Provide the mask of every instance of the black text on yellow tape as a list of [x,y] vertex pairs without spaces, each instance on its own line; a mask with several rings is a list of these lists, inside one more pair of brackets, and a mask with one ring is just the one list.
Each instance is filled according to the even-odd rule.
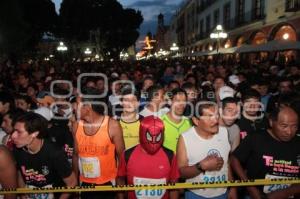
[[42,193],[68,192],[82,192],[105,191],[125,191],[142,190],[149,189],[147,190],[160,189],[185,189],[208,188],[232,187],[243,186],[258,186],[262,185],[283,184],[300,184],[300,178],[289,178],[287,179],[266,179],[246,180],[242,181],[240,180],[230,181],[216,182],[206,183],[202,182],[186,183],[174,183],[154,185],[127,185],[105,186],[86,186],[64,187],[40,188],[26,188],[0,189],[0,195],[9,194],[24,194],[35,193],[33,194]]

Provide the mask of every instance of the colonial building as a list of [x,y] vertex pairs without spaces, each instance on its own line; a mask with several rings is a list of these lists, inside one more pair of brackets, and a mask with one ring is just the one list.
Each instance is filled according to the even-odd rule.
[[[223,52],[234,52],[236,48],[246,44],[251,46],[247,49],[250,53],[252,47],[261,44],[268,43],[271,41],[300,41],[300,0],[187,0],[183,6],[179,10],[173,19],[176,23],[176,31],[178,44],[180,48],[181,53],[185,55],[205,55],[217,48],[218,44],[220,48],[233,49]],[[228,35],[228,37],[218,42],[214,39],[209,38],[211,32],[212,33],[219,24],[223,26],[224,30]],[[294,55],[295,51],[286,51],[286,56],[290,57]],[[262,52],[261,56],[264,56]]]
[[167,48],[166,43],[165,37],[167,32],[169,28],[169,26],[165,26],[164,21],[164,15],[160,13],[158,16],[157,30],[155,35],[156,43],[156,48],[157,50],[161,49],[165,49]]

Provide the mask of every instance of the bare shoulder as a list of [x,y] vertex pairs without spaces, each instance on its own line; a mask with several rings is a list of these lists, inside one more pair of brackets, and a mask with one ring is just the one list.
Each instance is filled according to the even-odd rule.
[[109,120],[108,124],[109,128],[109,134],[112,139],[117,136],[120,136],[122,133],[122,129],[120,123],[116,120],[110,117]]
[[118,130],[116,129],[114,128],[121,128],[120,125],[120,123],[116,120],[114,118],[110,117],[109,120],[109,126],[110,130]]
[[79,125],[79,121],[73,121],[72,124],[72,131],[73,137],[76,133]]
[[9,163],[9,162],[13,161],[13,156],[11,152],[6,146],[2,145],[0,145],[0,165],[2,166]]
[[8,148],[4,145],[0,145],[0,156],[6,155],[10,155],[11,153]]

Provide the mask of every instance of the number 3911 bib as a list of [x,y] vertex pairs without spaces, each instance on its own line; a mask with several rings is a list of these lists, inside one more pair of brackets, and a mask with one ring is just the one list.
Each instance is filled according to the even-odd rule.
[[101,173],[100,172],[100,162],[98,158],[96,157],[82,157],[80,158],[79,159],[79,164],[80,174],[84,176],[86,178],[95,178],[100,177]]
[[[167,190],[157,189],[150,189],[146,190],[136,190],[135,193],[137,198],[140,199],[161,199],[164,195],[166,191]],[[158,179],[144,178],[134,177],[133,180],[134,185],[151,185],[166,184],[166,179],[164,178]]]

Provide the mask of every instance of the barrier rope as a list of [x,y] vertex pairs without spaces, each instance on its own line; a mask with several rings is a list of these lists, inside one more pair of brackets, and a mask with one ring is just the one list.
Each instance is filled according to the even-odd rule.
[[270,185],[279,184],[300,184],[300,178],[288,178],[286,179],[267,179],[245,180],[224,181],[220,182],[210,182],[206,183],[204,182],[182,183],[172,183],[153,185],[121,185],[99,186],[86,186],[64,187],[30,188],[18,188],[4,189],[0,189],[0,195],[9,194],[30,194],[47,193],[70,192],[83,192],[106,191],[131,191],[138,190],[173,189],[188,189],[211,188],[229,187],[250,186]]

